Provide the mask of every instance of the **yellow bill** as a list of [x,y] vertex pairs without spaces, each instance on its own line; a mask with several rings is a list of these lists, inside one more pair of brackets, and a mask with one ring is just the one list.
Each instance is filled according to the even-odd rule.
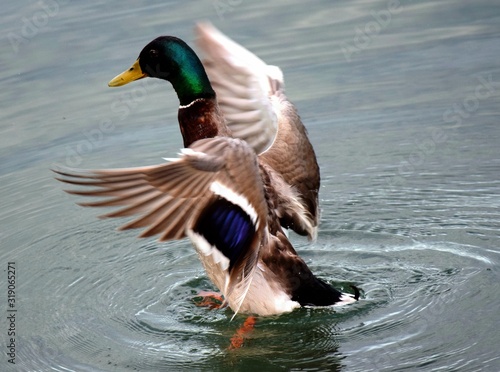
[[124,85],[129,83],[133,81],[141,79],[147,76],[142,70],[139,64],[139,60],[135,60],[137,61],[127,70],[118,75],[109,82],[108,85],[110,87],[116,87]]

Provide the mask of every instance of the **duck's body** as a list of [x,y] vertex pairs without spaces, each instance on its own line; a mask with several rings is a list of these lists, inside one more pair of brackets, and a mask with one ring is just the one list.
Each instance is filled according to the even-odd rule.
[[197,56],[182,40],[172,37],[159,37],[145,47],[133,67],[113,80],[110,85],[122,85],[145,76],[159,77],[172,82],[181,103],[179,110],[179,122],[185,145],[180,157],[160,165],[126,169],[83,171],[56,171],[62,176],[61,181],[77,185],[95,187],[89,191],[68,191],[78,195],[103,197],[100,201],[81,204],[87,206],[118,206],[122,208],[104,217],[140,216],[121,228],[145,228],[140,237],[159,235],[161,241],[189,237],[195,247],[211,281],[219,288],[229,306],[236,312],[268,315],[288,312],[300,306],[324,306],[354,302],[358,295],[343,294],[314,276],[303,260],[299,257],[283,232],[282,225],[291,226],[301,234],[310,234],[314,230],[303,204],[297,201],[297,191],[274,169],[266,156],[280,140],[279,134],[270,149],[260,156],[244,141],[232,138],[219,109],[215,95]]

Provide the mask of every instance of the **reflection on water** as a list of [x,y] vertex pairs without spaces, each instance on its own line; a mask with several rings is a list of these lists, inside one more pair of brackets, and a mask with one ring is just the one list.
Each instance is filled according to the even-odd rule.
[[[332,3],[327,1],[293,2],[202,1],[196,8],[182,2],[79,4],[60,0],[5,4],[1,27],[5,38],[0,50],[2,87],[0,91],[0,171],[2,239],[0,262],[16,261],[18,273],[18,325],[16,365],[17,370],[106,371],[211,370],[273,370],[348,371],[420,369],[473,370],[499,370],[500,362],[495,347],[500,340],[490,327],[498,322],[499,205],[498,94],[500,90],[498,7],[487,1],[398,2],[385,1]],[[239,315],[231,322],[231,310],[212,311],[194,306],[192,299],[200,290],[212,289],[188,241],[160,244],[152,240],[137,240],[134,232],[115,232],[119,222],[97,220],[95,211],[80,208],[57,185],[48,169],[57,164],[93,168],[133,166],[155,163],[176,153],[182,144],[176,121],[177,99],[162,82],[138,83],[117,91],[105,87],[108,80],[130,65],[146,42],[160,34],[174,34],[192,43],[194,22],[205,18],[268,61],[283,68],[289,97],[296,103],[317,151],[322,173],[321,205],[322,217],[318,241],[311,244],[293,235],[293,243],[317,275],[339,287],[355,284],[363,290],[363,299],[355,305],[333,311],[304,309],[280,316],[260,319],[244,348],[228,353],[229,339],[245,318]]]

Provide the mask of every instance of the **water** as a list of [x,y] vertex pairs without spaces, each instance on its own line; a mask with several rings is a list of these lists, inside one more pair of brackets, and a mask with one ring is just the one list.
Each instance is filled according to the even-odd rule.
[[[498,124],[500,80],[500,9],[495,1],[414,1],[329,2],[199,1],[194,9],[188,2],[110,2],[95,5],[45,0],[18,2],[3,6],[0,79],[3,88],[0,92],[1,264],[0,303],[7,304],[7,264],[14,261],[16,272],[15,366],[7,362],[8,307],[2,306],[0,369],[26,371],[157,371],[161,370],[248,371],[260,370],[355,371],[499,371],[498,347],[500,254],[500,128]],[[315,244],[294,236],[292,241],[316,274],[338,287],[359,286],[363,292],[362,301],[337,311],[301,309],[290,314],[262,319],[242,349],[228,353],[229,339],[244,319],[228,310],[212,311],[194,306],[191,300],[199,290],[212,289],[188,241],[160,244],[152,240],[137,240],[134,232],[115,232],[119,222],[97,220],[98,211],[79,208],[54,179],[48,168],[59,164],[83,168],[151,165],[175,154],[182,143],[176,122],[177,99],[168,85],[150,80],[116,90],[105,87],[109,80],[131,64],[143,46],[156,35],[173,34],[193,43],[192,25],[199,19],[209,19],[224,32],[285,71],[288,95],[296,104],[308,128],[322,168],[321,228]]]

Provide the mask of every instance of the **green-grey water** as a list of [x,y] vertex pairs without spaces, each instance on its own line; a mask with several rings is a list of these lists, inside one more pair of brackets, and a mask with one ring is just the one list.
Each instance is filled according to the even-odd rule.
[[[87,3],[63,0],[44,0],[3,3],[1,18],[0,71],[0,166],[1,192],[0,371],[399,371],[500,371],[499,341],[500,217],[500,7],[496,1],[277,1],[231,1],[227,0]],[[242,349],[228,351],[229,339],[245,319],[228,311],[197,308],[191,299],[201,290],[213,289],[188,241],[161,243],[136,238],[136,232],[117,232],[120,221],[97,220],[98,211],[77,207],[78,199],[65,194],[49,169],[58,165],[86,168],[104,168],[155,164],[176,154],[182,143],[176,119],[178,102],[170,84],[147,79],[122,88],[109,89],[106,82],[133,63],[142,47],[157,35],[173,34],[194,45],[193,24],[206,19],[269,63],[283,68],[288,96],[298,107],[317,152],[322,174],[320,232],[314,244],[292,235],[293,244],[316,274],[338,287],[358,286],[364,292],[359,303],[339,309],[301,309],[290,314],[260,319]],[[8,319],[8,265],[15,267],[15,324]],[[15,358],[9,357],[10,328],[15,327]]]

